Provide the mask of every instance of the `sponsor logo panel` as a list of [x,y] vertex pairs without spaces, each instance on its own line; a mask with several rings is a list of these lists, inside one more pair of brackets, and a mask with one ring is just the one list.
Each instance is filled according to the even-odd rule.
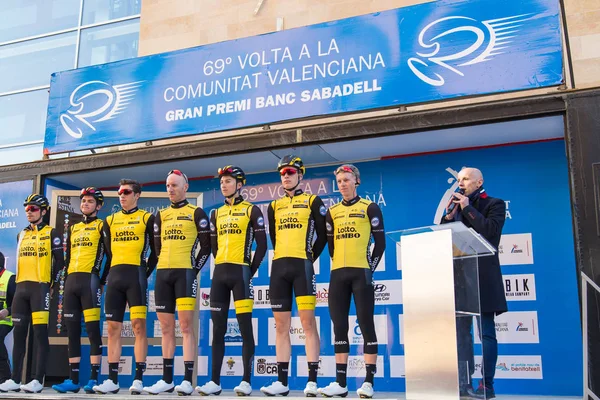
[[[238,322],[236,318],[229,318],[227,321],[227,327],[225,337],[225,346],[242,346],[242,342],[243,342]],[[259,344],[258,343],[258,318],[253,318],[252,320],[254,337],[255,345]],[[212,343],[213,337],[213,324],[212,320],[209,320],[209,343]]]
[[[499,355],[496,367],[495,379],[543,379],[542,360],[540,355],[529,355],[509,356]],[[475,356],[475,373],[472,378],[481,379],[481,370],[482,356]]]
[[[304,346],[306,337],[299,317],[291,317],[290,335],[291,345],[300,345]],[[274,318],[269,318],[268,321],[269,330],[268,331],[268,342],[270,346],[274,346],[276,338],[276,326]],[[317,329],[320,336],[320,317],[316,316]]]
[[[132,371],[132,356],[121,356],[119,363],[119,374],[127,375],[131,375]],[[101,372],[102,375],[108,375],[109,372],[108,367],[108,357],[104,356],[102,357]]]
[[[335,356],[321,356],[319,359],[318,377],[336,377],[335,364]],[[308,365],[306,356],[297,356],[297,377],[308,377]]]
[[[538,316],[537,311],[521,311],[517,312],[507,312],[495,317],[496,333],[498,343],[513,344],[532,344],[539,343]],[[481,343],[479,332],[479,328],[475,322],[475,343]]]
[[[387,345],[388,343],[387,315],[374,315],[374,321],[378,344],[383,345]],[[360,327],[358,324],[357,316],[351,315],[349,318],[349,329],[348,336],[350,345],[363,345],[364,341]],[[332,344],[335,344],[335,337],[333,329],[333,324],[331,324],[331,332]]]
[[390,356],[390,377],[395,378],[405,378],[405,363],[404,356]]
[[525,233],[523,234],[510,234],[502,235],[498,249],[500,265],[514,265],[533,264],[534,262],[533,256],[532,237],[532,233]]
[[503,275],[505,294],[507,301],[521,301],[536,300],[536,289],[535,274],[516,274],[514,275]]

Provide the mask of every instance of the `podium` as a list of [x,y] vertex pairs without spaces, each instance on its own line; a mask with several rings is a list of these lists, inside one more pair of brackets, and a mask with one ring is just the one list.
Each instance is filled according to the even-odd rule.
[[478,258],[493,255],[497,250],[472,228],[467,228],[461,221],[445,224],[407,230],[388,232],[388,236],[397,243],[397,249],[400,253],[403,285],[403,328],[405,360],[406,396],[407,400],[450,399],[459,399],[460,388],[472,383],[471,378],[477,366],[483,377],[483,366],[474,365],[472,320],[480,326],[478,332],[482,332],[480,324],[480,311]]

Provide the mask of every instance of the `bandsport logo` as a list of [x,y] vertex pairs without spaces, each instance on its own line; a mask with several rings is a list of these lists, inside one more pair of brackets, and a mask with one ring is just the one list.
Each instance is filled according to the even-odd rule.
[[[418,57],[412,57],[408,59],[407,64],[415,76],[427,84],[438,87],[444,85],[446,81],[443,76],[435,72],[425,72],[435,64],[464,78],[465,74],[461,70],[468,66],[492,60],[497,56],[506,53],[513,43],[519,43],[518,34],[522,29],[523,23],[535,17],[532,13],[481,21],[465,16],[449,16],[435,20],[423,28],[419,34],[418,43],[424,50],[416,53]],[[448,54],[447,48],[456,42],[465,43],[452,54]],[[461,38],[460,42],[457,38]]]
[[83,83],[74,89],[69,99],[70,104],[70,108],[65,112],[60,115],[60,122],[65,131],[72,137],[76,139],[82,138],[86,126],[95,132],[97,123],[109,120],[124,112],[127,107],[131,102],[144,81],[131,82],[117,85],[113,85],[99,80],[94,80]]

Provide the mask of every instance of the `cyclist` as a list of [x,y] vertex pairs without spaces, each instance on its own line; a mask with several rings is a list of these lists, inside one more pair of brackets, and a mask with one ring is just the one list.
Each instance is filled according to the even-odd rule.
[[[344,397],[348,394],[346,375],[349,349],[348,336],[349,324],[348,320],[351,297],[354,296],[358,321],[364,340],[364,354],[366,377],[362,386],[356,392],[362,398],[371,398],[373,394],[373,378],[376,372],[376,366],[378,346],[374,322],[374,291],[372,275],[385,251],[385,237],[382,213],[378,205],[357,195],[357,187],[361,183],[359,169],[347,163],[335,170],[336,183],[344,200],[329,209],[326,215],[326,226],[329,250],[332,260],[328,302],[335,338],[334,347],[336,362],[336,381],[318,391],[325,397],[339,396]],[[369,251],[372,237],[374,241],[373,253]]]
[[[171,206],[158,212],[154,224],[154,241],[158,260],[155,287],[155,302],[162,333],[163,378],[150,387],[144,387],[144,391],[153,394],[176,391],[181,395],[190,395],[194,389],[191,384],[194,367],[195,346],[197,342],[193,327],[193,319],[198,285],[197,274],[209,258],[211,250],[209,220],[203,209],[189,204],[186,198],[186,193],[189,187],[187,176],[179,170],[172,170],[167,175],[166,186]],[[174,386],[173,379],[175,343],[175,311],[176,307],[183,339],[184,379],[180,385]]]
[[[104,268],[101,283],[106,282],[105,311],[108,327],[108,355],[109,373],[108,378],[101,384],[93,387],[94,391],[102,394],[119,392],[118,378],[119,362],[121,354],[121,333],[126,305],[129,305],[130,317],[135,338],[134,352],[136,361],[135,378],[129,390],[131,394],[140,394],[143,390],[142,378],[145,370],[148,345],[146,326],[147,302],[147,280],[155,268],[157,261],[152,238],[153,234],[154,215],[138,208],[137,204],[142,191],[141,186],[136,180],[121,179],[118,194],[122,210],[109,216],[106,220],[104,231],[109,245],[107,251],[112,255],[110,268]],[[148,248],[150,252],[147,261],[146,256]]]
[[[253,295],[252,278],[256,272],[266,252],[267,246],[263,215],[259,208],[244,200],[240,191],[246,180],[243,169],[231,165],[218,169],[221,191],[225,199],[225,204],[211,213],[211,238],[212,252],[215,258],[215,268],[212,281],[210,299],[211,317],[213,324],[212,357],[212,380],[202,386],[196,387],[196,391],[203,395],[221,394],[220,374],[224,352],[224,339],[227,329],[227,321],[231,292],[233,293],[236,314],[243,342],[242,347],[243,368],[244,372],[242,382],[234,388],[234,392],[241,396],[251,395],[252,390],[250,382],[255,346],[252,323]],[[252,243],[256,239],[256,250],[253,258],[251,253]]]
[[5,268],[5,256],[0,251],[0,384],[11,378],[11,374],[8,351],[5,345],[5,338],[13,330],[13,325],[11,315],[11,309],[14,296],[16,289],[16,275]]
[[[66,249],[65,270],[66,279],[64,293],[64,315],[67,328],[70,373],[70,377],[61,384],[53,385],[53,389],[60,393],[72,392],[77,393],[80,389],[79,372],[81,352],[81,322],[82,312],[90,343],[90,354],[91,374],[89,382],[84,387],[85,393],[94,393],[93,388],[97,383],[102,355],[102,346],[100,322],[100,311],[102,291],[99,277],[107,247],[106,238],[103,234],[104,221],[98,218],[97,214],[105,201],[102,192],[94,187],[86,187],[81,190],[80,197],[80,209],[83,215],[83,221],[71,226],[68,232]],[[106,263],[110,266],[110,257]]]
[[326,244],[325,220],[326,208],[319,196],[306,194],[298,187],[305,174],[305,168],[300,157],[288,155],[279,160],[277,169],[280,173],[282,185],[285,191],[285,196],[272,202],[268,209],[269,231],[274,250],[269,289],[269,294],[276,325],[276,345],[278,380],[268,386],[260,388],[262,392],[268,395],[285,395],[289,394],[288,381],[288,374],[291,351],[290,333],[292,302],[292,290],[295,295],[298,312],[306,338],[305,345],[308,364],[308,381],[304,391],[306,397],[316,397],[320,342],[315,316],[316,294],[316,283],[313,262],[318,259]]
[[[42,391],[45,374],[47,355],[49,351],[48,326],[51,291],[51,285],[57,281],[58,273],[64,266],[64,258],[62,241],[57,231],[46,224],[43,220],[49,208],[49,202],[45,196],[38,194],[31,194],[24,202],[25,211],[29,226],[19,233],[18,237],[16,290],[12,306],[12,318],[14,326],[13,361],[12,378],[0,385],[0,392],[17,391],[22,390],[29,393],[38,393]],[[34,379],[25,385],[20,385],[26,346],[26,342],[30,320],[33,326],[36,360],[36,369]]]

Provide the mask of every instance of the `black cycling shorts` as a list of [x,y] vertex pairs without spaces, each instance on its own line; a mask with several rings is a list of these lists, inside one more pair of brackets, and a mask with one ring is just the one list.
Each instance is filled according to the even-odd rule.
[[107,321],[123,322],[126,305],[128,303],[130,310],[130,319],[146,319],[147,309],[147,285],[146,268],[132,265],[118,265],[111,268],[108,276],[105,299],[105,313]]
[[102,295],[100,285],[100,279],[96,274],[84,272],[76,272],[68,274],[65,284],[63,306],[64,304],[64,314],[65,320],[81,321],[81,312],[83,312],[85,322],[92,322],[100,320],[100,315],[101,299]]
[[215,265],[215,267],[211,285],[210,302],[211,311],[219,311],[228,310],[230,301],[231,291],[233,294],[236,314],[251,313],[253,308],[254,291],[252,285],[251,272],[249,266],[227,263]]
[[277,259],[272,262],[269,290],[269,294],[271,305],[273,312],[278,312],[291,311],[292,307],[292,290],[296,298],[298,310],[314,310],[316,303],[316,284],[313,263],[306,259],[287,257]]
[[39,325],[48,324],[50,304],[50,284],[30,281],[25,281],[17,283],[15,293],[12,304],[12,320],[15,325],[26,323],[28,324],[30,319],[34,325]]
[[188,268],[176,268],[172,269],[158,269],[157,272],[155,286],[155,297],[156,311],[159,312],[174,314],[176,306],[179,311],[191,311],[195,310],[198,285],[197,276],[197,270]]

